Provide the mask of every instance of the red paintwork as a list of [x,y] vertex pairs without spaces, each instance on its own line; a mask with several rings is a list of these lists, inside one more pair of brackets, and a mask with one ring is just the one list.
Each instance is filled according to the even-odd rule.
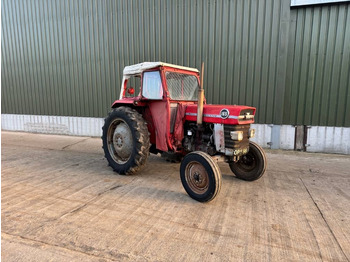
[[161,68],[165,71],[172,72],[174,72],[183,73],[189,75],[193,75],[197,77],[199,81],[199,73],[193,71],[189,71],[181,69],[169,67],[167,66],[165,66]]
[[[196,76],[200,85],[199,73],[185,70],[168,67],[159,67],[143,72],[156,71],[160,71],[164,91],[163,100],[148,100],[140,95],[136,97],[125,98],[126,86],[127,81],[124,82],[122,91],[124,99],[117,100],[112,104],[112,108],[124,105],[143,109],[140,111],[148,124],[148,129],[150,133],[150,141],[152,144],[156,144],[156,148],[162,151],[170,151],[168,150],[178,151],[177,148],[181,148],[182,140],[184,136],[183,125],[185,121],[191,121],[195,122],[197,119],[197,101],[171,101],[166,82],[165,72],[167,71],[183,73]],[[223,119],[220,116],[220,111],[224,108],[228,109],[231,116],[239,116],[242,109],[253,109],[255,115],[255,108],[246,106],[222,105],[207,105],[204,97],[203,122],[212,123],[230,124],[233,125],[253,123],[255,121],[253,120],[238,121],[238,119],[231,118]],[[173,134],[170,133],[170,103],[178,103],[178,107],[175,125]],[[143,73],[141,76],[141,85],[143,78]],[[209,115],[214,115],[219,117],[207,116]],[[193,114],[191,115],[186,115],[186,113]]]
[[143,118],[146,120],[148,129],[150,134],[150,143],[155,145],[156,143],[156,131],[152,114],[149,107],[144,107]]
[[184,130],[183,125],[185,121],[185,116],[186,108],[188,104],[182,103],[178,103],[177,111],[176,116],[174,128],[173,137],[173,142],[172,144],[177,148],[181,148],[182,144],[182,141],[184,137]]
[[126,93],[128,79],[126,79],[123,84],[123,97],[125,97],[125,91]]
[[148,106],[153,117],[153,122],[155,130],[156,142],[156,148],[162,151],[168,151],[168,146],[170,148],[169,149],[173,149],[169,139],[170,128],[170,124],[169,109],[168,105],[162,101],[150,101],[148,105]]
[[130,97],[128,98],[124,97],[123,99],[119,100],[115,100],[112,105],[111,108],[115,108],[122,105],[128,105],[139,106],[143,106],[147,105],[143,102],[139,100],[141,100],[141,96],[137,96],[139,97]]
[[[219,105],[205,104],[203,107],[203,122],[211,123],[228,124],[232,125],[245,124],[254,123],[254,119],[248,120],[240,120],[232,118],[222,119],[220,116],[220,111],[223,109],[228,109],[229,113],[229,116],[239,116],[241,111],[245,109],[253,109],[255,114],[255,108],[253,107],[246,106],[224,105]],[[186,113],[185,118],[186,121],[197,121],[197,104],[193,105],[188,105],[186,109]]]

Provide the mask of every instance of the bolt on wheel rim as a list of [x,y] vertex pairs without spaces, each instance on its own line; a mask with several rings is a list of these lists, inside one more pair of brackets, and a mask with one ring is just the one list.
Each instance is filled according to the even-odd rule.
[[111,156],[117,164],[125,164],[130,158],[132,153],[133,145],[133,140],[131,131],[127,123],[122,119],[118,118],[113,120],[108,129],[107,138],[108,136],[108,149]]
[[187,183],[191,190],[197,194],[202,194],[208,189],[209,185],[209,177],[207,172],[203,165],[197,162],[191,162],[186,166],[185,173],[185,178]]

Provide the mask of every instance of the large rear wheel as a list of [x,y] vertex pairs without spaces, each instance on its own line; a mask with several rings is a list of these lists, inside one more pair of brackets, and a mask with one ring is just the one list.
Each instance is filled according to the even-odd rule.
[[126,107],[119,107],[111,111],[106,119],[103,128],[103,137],[102,135],[104,153],[106,158],[113,170],[122,175],[128,175],[136,172],[145,164],[149,154],[150,143],[149,139],[149,135],[146,122],[136,110]]
[[239,161],[235,162],[230,162],[229,165],[232,171],[237,178],[248,181],[253,181],[258,179],[265,173],[267,163],[266,158],[264,151],[260,146],[253,142],[250,142],[249,147],[249,152],[245,155],[241,157]]
[[219,168],[215,161],[207,154],[201,151],[198,151],[187,154],[181,162],[180,171],[181,180],[184,188],[189,195],[189,196],[198,201],[203,202],[208,202],[214,199],[220,190],[221,184],[221,173]]

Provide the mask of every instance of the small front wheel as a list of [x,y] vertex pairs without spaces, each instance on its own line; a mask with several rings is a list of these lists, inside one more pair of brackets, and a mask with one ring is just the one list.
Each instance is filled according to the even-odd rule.
[[209,155],[205,153],[200,151],[196,151],[188,154],[184,157],[181,163],[180,170],[180,175],[183,186],[186,191],[190,197],[200,202],[208,202],[214,199],[218,193],[220,189],[221,185],[221,174],[220,170],[218,166],[215,162]]
[[253,181],[258,179],[265,173],[267,163],[266,158],[264,151],[260,146],[253,142],[249,142],[249,151],[246,155],[242,156],[238,162],[230,162],[229,165],[232,171],[237,178],[248,181]]

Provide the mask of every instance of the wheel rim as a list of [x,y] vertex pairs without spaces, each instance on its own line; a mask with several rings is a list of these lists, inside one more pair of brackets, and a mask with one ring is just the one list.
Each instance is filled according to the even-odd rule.
[[111,156],[117,164],[125,164],[130,158],[132,153],[133,145],[133,140],[131,131],[127,123],[122,119],[116,117],[110,125],[108,129],[107,135],[108,139],[108,149]]
[[249,153],[241,157],[241,158],[238,163],[239,163],[241,169],[242,169],[246,172],[247,172],[251,171],[255,169],[257,165],[257,162],[254,155],[250,152]]
[[185,178],[190,189],[197,194],[202,194],[208,189],[209,185],[209,176],[204,166],[197,162],[194,161],[189,163],[186,167],[185,172]]

